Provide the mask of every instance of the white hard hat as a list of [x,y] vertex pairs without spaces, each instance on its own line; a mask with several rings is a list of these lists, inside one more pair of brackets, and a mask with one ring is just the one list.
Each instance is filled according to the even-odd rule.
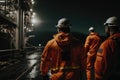
[[113,17],[109,17],[104,24],[104,25],[111,26],[119,26],[120,23],[119,22],[118,18],[115,16],[111,16]]
[[70,20],[69,20],[66,18],[62,18],[58,21],[58,25],[57,23],[56,27],[61,28],[66,28],[71,26]]
[[88,31],[93,31],[94,29],[94,27],[90,27]]

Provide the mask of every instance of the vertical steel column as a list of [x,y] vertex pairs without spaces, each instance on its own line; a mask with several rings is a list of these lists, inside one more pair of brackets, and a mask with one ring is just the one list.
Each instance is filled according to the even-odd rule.
[[17,17],[18,17],[17,21],[17,25],[18,27],[16,29],[16,48],[19,49],[24,49],[24,17],[23,19],[24,15],[23,17],[24,13],[21,7],[22,6],[21,2],[22,3],[21,1],[23,0],[18,0],[18,5],[19,3],[18,7],[19,6],[18,10],[18,14]]
[[15,36],[15,47],[16,49],[20,49],[20,47],[18,46],[20,46],[19,42],[20,44],[20,40],[19,37],[20,39],[19,34],[20,33],[19,26],[20,22],[19,19],[20,9],[20,5],[19,0],[18,0],[18,4],[17,17],[17,22],[16,20],[17,24],[16,30],[15,33],[16,31]]

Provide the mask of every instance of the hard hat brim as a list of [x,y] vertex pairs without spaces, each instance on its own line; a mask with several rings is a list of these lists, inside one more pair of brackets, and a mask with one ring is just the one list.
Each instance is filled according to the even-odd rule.
[[71,26],[67,26],[61,25],[55,25],[56,28],[71,28]]

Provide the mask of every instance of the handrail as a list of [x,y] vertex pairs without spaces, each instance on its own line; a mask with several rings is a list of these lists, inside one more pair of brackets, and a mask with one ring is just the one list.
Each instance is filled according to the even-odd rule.
[[4,50],[0,50],[0,53],[7,52],[16,51],[20,51],[20,49],[6,49]]
[[[18,51],[23,51],[21,50],[23,49],[3,49],[5,50],[0,50],[0,54],[1,52],[5,52]],[[25,47],[23,50],[27,49],[35,49],[35,47]]]

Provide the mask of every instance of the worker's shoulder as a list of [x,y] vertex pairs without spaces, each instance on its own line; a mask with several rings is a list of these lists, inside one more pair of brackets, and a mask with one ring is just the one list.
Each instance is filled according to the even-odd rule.
[[56,40],[52,39],[48,41],[47,44],[48,45],[50,45],[54,43],[55,41]]
[[101,47],[106,48],[108,48],[109,47],[112,42],[113,44],[113,40],[110,38],[108,38],[102,42]]

